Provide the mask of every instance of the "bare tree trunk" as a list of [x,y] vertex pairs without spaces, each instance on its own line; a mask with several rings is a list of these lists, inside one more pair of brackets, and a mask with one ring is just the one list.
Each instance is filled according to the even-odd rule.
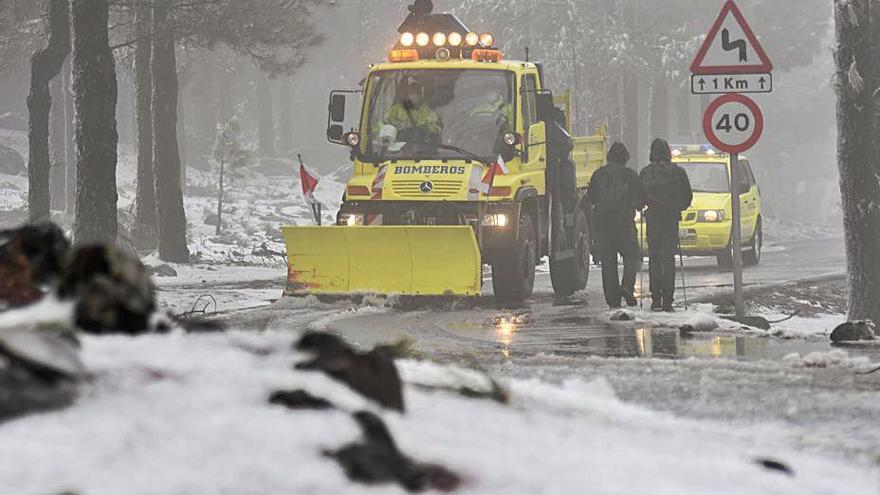
[[180,160],[180,180],[182,189],[185,191],[186,187],[187,167],[188,159],[188,144],[186,128],[186,117],[185,88],[178,86],[179,90],[178,95],[177,111],[178,119],[177,132]]
[[880,128],[880,104],[876,96],[880,82],[880,0],[835,0],[835,19],[837,27],[835,60],[837,68],[838,165],[843,209],[849,282],[849,320],[871,320],[880,324],[880,215],[880,137],[876,136]]
[[117,239],[117,197],[116,174],[118,137],[116,123],[117,84],[114,58],[109,44],[108,21],[109,11],[108,0],[71,0],[71,20],[73,32],[73,56],[72,81],[76,121],[75,134],[77,177],[75,205],[74,239],[77,244],[103,243],[115,243]]
[[290,77],[282,77],[278,85],[278,102],[279,106],[278,141],[279,152],[284,155],[289,154],[293,149],[292,144],[293,140],[292,103],[292,83]]
[[[220,69],[217,73],[217,97],[218,101],[217,110],[217,123],[224,126],[233,116],[234,111],[231,99],[231,95],[230,86],[232,82],[230,74]],[[212,130],[211,137],[213,138],[217,131],[216,128]]]
[[64,77],[59,73],[50,84],[50,91],[52,102],[50,114],[50,131],[49,136],[51,160],[50,177],[50,210],[63,210],[66,196],[65,191],[65,173],[66,169],[65,154],[65,122],[64,93]]
[[[677,120],[676,131],[678,135],[690,137],[692,133],[691,122],[691,104],[690,106],[691,95],[685,86],[680,86],[677,91]],[[693,138],[689,138],[689,142],[693,140]]]
[[135,35],[139,41],[136,43],[134,58],[134,82],[137,146],[137,185],[134,228],[133,233],[135,244],[140,247],[153,248],[157,247],[157,218],[156,187],[153,166],[153,120],[151,106],[152,94],[151,65],[152,43],[150,39],[152,13],[149,3],[145,1],[136,1],[135,10]]
[[222,76],[222,72],[217,70],[213,64],[204,64],[201,68],[201,79],[200,92],[196,99],[199,103],[200,107],[194,119],[194,128],[201,144],[209,142],[216,136],[219,119],[218,103],[217,94],[217,79]]
[[28,170],[29,186],[28,205],[30,222],[41,222],[50,220],[50,178],[49,123],[51,100],[49,84],[59,73],[70,50],[70,40],[69,7],[68,0],[50,0],[48,18],[49,39],[47,45],[34,53],[31,60],[31,75],[30,90],[27,100],[29,115],[28,137],[29,141],[29,165]]
[[634,73],[626,72],[623,76],[624,108],[623,141],[626,145],[631,155],[631,162],[639,168],[645,165],[640,162],[639,101],[639,89],[638,78]]
[[186,240],[186,222],[180,178],[180,158],[177,137],[177,98],[178,84],[174,33],[168,27],[169,3],[165,0],[158,3],[154,2],[152,25],[153,40],[152,55],[152,107],[154,136],[153,155],[158,211],[159,256],[165,261],[186,263],[190,260]]
[[658,137],[669,140],[669,103],[668,90],[665,77],[659,74],[654,80],[651,89],[650,118],[650,131],[652,139]]
[[66,170],[65,173],[65,216],[67,222],[73,222],[75,211],[76,167],[75,159],[76,153],[74,142],[74,115],[75,113],[73,104],[74,98],[72,92],[72,81],[71,68],[72,64],[69,60],[64,66],[63,71],[64,101],[64,117],[65,121],[64,134],[65,145],[64,156]]
[[272,94],[271,86],[265,74],[257,71],[256,78],[256,86],[258,102],[258,139],[259,151],[261,156],[274,156],[276,153],[276,139],[274,125]]
[[224,172],[225,164],[223,158],[219,162],[219,190],[217,212],[217,222],[215,234],[217,236],[221,235],[222,229],[222,212],[224,196]]

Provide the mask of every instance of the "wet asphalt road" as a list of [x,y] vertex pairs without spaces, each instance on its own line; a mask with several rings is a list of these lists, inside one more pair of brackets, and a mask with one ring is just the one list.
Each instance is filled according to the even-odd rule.
[[[643,328],[630,324],[608,324],[607,311],[601,292],[601,272],[592,266],[588,289],[563,305],[555,300],[547,271],[537,273],[534,297],[521,308],[497,308],[491,294],[491,282],[485,282],[483,296],[474,308],[433,307],[402,311],[353,311],[351,304],[330,305],[325,308],[333,317],[333,324],[317,323],[321,328],[334,331],[365,347],[405,339],[410,340],[415,351],[438,360],[492,362],[538,355],[574,356],[657,357],[719,356],[750,359],[778,359],[792,352],[807,352],[830,349],[826,342],[785,341],[730,335],[704,335],[682,340],[674,329]],[[281,297],[282,278],[272,289],[272,282],[220,284],[215,287],[178,287],[166,289],[161,296],[175,307],[184,311],[197,294],[209,293],[217,297],[217,311],[233,313],[227,317],[238,326],[253,328],[286,326],[286,314],[300,314],[296,302],[286,300],[271,306],[264,306]],[[746,269],[744,279],[747,290],[798,280],[840,274],[846,270],[842,239],[796,241],[767,246],[761,266]],[[686,258],[684,271],[688,297],[693,301],[732,292],[732,273],[718,270],[714,258]],[[647,260],[643,276],[637,282],[637,292],[641,292],[641,284],[648,285]],[[679,278],[677,305],[683,309],[684,299]],[[249,305],[265,305],[251,311],[237,311]],[[245,302],[235,298],[243,295],[249,299]],[[644,307],[650,306],[647,292]]]

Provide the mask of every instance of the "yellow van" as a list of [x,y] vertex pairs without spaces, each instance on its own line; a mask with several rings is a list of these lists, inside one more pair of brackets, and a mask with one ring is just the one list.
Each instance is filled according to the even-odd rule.
[[[673,145],[673,162],[684,168],[688,175],[694,192],[694,199],[690,208],[683,212],[679,229],[682,252],[690,256],[715,256],[720,268],[730,268],[733,264],[731,241],[732,216],[730,186],[730,155],[718,152],[708,145]],[[763,245],[763,227],[760,189],[757,183],[748,157],[740,155],[739,191],[740,195],[743,248],[743,260],[746,267],[760,264]],[[637,214],[637,225],[643,252],[647,253],[647,242],[641,230],[644,226]]]

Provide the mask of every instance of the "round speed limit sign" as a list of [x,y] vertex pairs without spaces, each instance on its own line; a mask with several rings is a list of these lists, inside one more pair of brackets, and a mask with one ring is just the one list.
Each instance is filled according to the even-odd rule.
[[729,153],[742,153],[753,147],[760,138],[763,131],[763,116],[758,106],[752,99],[740,94],[728,94],[717,99],[710,104],[705,113],[703,121],[704,133],[711,144],[721,151]]

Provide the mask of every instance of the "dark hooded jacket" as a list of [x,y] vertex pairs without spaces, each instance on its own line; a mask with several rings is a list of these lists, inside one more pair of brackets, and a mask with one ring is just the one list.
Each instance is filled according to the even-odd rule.
[[685,170],[671,161],[672,155],[668,144],[665,140],[657,138],[652,144],[650,158],[651,162],[640,174],[641,183],[648,209],[648,218],[661,219],[661,218],[678,219],[682,211],[686,210],[691,204],[693,200],[693,194],[689,179]]
[[626,148],[622,143],[616,142],[611,147],[607,156],[607,164],[596,171],[591,179],[589,189],[589,197],[595,209],[595,218],[601,222],[633,222],[635,211],[643,208],[645,204],[644,195],[639,178],[636,172],[626,166],[629,159],[629,154]]

